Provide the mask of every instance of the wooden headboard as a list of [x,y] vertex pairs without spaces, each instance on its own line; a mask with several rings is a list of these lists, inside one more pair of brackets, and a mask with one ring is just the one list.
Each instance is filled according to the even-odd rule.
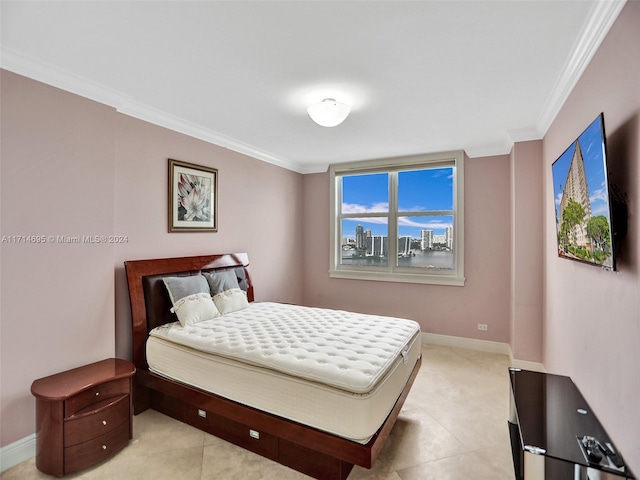
[[230,270],[235,270],[240,288],[247,292],[247,297],[250,302],[254,300],[253,287],[249,267],[248,255],[244,253],[227,254],[129,261],[125,263],[129,292],[132,318],[133,362],[138,369],[147,369],[146,354],[146,342],[149,331],[157,326],[178,320],[169,310],[172,305],[162,279],[167,276],[181,276],[198,275],[202,272],[208,272]]

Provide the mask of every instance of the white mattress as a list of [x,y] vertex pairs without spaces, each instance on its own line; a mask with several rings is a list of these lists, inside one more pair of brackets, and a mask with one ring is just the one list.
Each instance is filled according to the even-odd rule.
[[178,322],[153,329],[147,344],[147,360],[152,371],[253,407],[360,442],[366,442],[382,424],[404,387],[420,353],[419,324],[410,320],[274,303],[251,303],[249,308],[183,328]]

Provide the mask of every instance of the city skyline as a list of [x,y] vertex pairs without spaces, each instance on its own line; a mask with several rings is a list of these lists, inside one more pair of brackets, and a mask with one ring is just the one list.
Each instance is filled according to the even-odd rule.
[[[453,226],[449,226],[444,229],[444,233],[437,233],[431,229],[421,229],[419,238],[407,235],[398,235],[398,239],[409,238],[413,241],[424,241],[426,232],[429,238],[435,239],[435,243],[442,243],[446,242],[448,238],[453,238]],[[355,228],[354,235],[342,235],[341,244],[345,245],[349,243],[357,243],[358,234],[358,230],[361,229],[365,237],[381,237],[388,238],[388,235],[375,234],[372,230],[366,228],[360,223],[358,223]]]
[[447,227],[445,235],[434,235],[433,230],[421,230],[421,238],[399,235],[393,254],[390,250],[391,245],[388,236],[376,235],[369,230],[365,230],[362,225],[358,224],[355,229],[355,237],[343,236],[341,240],[341,265],[363,265],[388,266],[392,257],[398,267],[421,268],[440,268],[449,269],[453,268],[455,258],[454,254],[453,227]]

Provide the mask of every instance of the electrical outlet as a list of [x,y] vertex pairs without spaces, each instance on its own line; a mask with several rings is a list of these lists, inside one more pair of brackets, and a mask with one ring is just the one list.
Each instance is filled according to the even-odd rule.
[[201,418],[206,418],[206,411],[202,410],[203,409],[198,409],[198,416],[203,417]]
[[488,325],[486,324],[477,324],[479,325],[477,327],[479,331],[488,331]]

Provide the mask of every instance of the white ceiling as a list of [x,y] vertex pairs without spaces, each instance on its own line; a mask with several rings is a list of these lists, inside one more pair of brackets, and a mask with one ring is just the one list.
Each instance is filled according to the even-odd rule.
[[[125,113],[229,148],[302,173],[323,171],[331,163],[462,149],[471,157],[509,153],[513,142],[541,138],[623,6],[625,0],[445,1],[108,1],[27,2],[1,0],[1,67],[107,104]],[[353,106],[351,114],[341,126],[326,129],[313,123],[305,113],[309,103],[329,96]]]

